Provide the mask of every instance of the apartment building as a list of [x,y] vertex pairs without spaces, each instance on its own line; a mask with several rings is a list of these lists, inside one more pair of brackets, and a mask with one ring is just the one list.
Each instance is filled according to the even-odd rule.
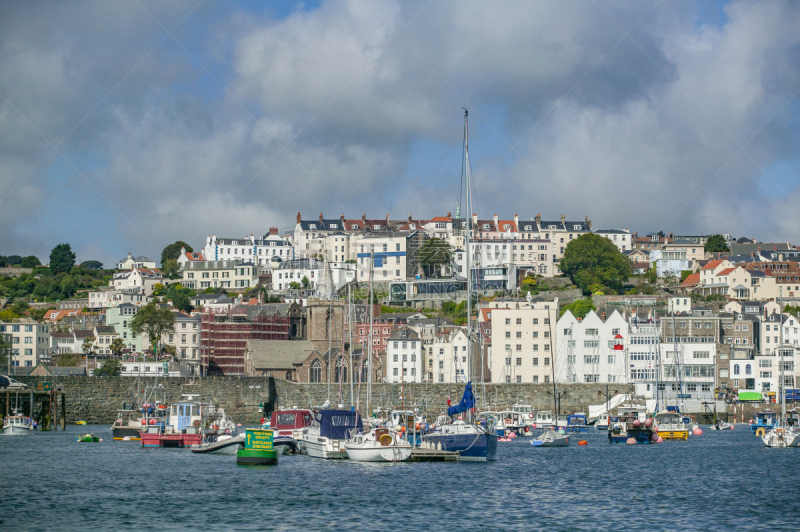
[[537,302],[529,308],[499,308],[491,310],[491,336],[492,352],[489,367],[492,383],[542,383],[551,382],[555,352],[555,340],[558,312],[558,302]]
[[251,262],[240,262],[236,260],[217,260],[219,261],[187,262],[181,272],[181,283],[184,287],[201,291],[207,288],[218,288],[245,289],[256,284],[258,277],[257,266]]
[[411,329],[406,326],[402,326],[394,330],[388,341],[386,351],[386,381],[392,383],[418,383],[423,382],[422,343],[418,335]]
[[625,229],[603,229],[599,230],[595,230],[594,233],[609,239],[618,249],[621,252],[631,251],[633,249],[632,242],[632,236],[629,230]]
[[406,234],[398,232],[379,232],[360,235],[355,244],[357,251],[357,280],[363,282],[369,281],[370,271],[370,260],[374,253],[373,279],[377,281],[385,281],[406,280]]
[[557,323],[556,359],[555,374],[559,382],[608,383],[627,383],[627,363],[624,349],[629,336],[628,324],[616,310],[604,320],[592,310],[582,319],[578,319],[568,309]]
[[35,366],[40,362],[50,363],[50,324],[42,323],[28,319],[20,319],[12,323],[0,322],[0,335],[5,335],[10,342],[10,362],[11,366],[31,367]]
[[[202,250],[202,255],[206,261],[233,261],[243,263],[250,263],[257,266],[270,267],[283,261],[294,259],[294,251],[292,243],[289,239],[279,236],[277,227],[271,227],[268,233],[260,237],[251,234],[242,238],[219,238],[215,235],[209,235]],[[192,262],[191,260],[181,262]]]

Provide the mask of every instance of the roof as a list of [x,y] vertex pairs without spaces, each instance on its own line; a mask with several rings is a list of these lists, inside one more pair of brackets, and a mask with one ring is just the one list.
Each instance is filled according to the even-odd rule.
[[682,239],[680,240],[674,240],[671,242],[667,243],[667,245],[683,245],[694,246],[696,247],[700,245],[696,242],[691,240]]
[[696,285],[700,282],[700,274],[698,273],[694,273],[687,276],[687,277],[681,285],[682,286],[686,287]]
[[737,268],[732,267],[731,268],[727,268],[723,270],[722,270],[717,274],[718,276],[727,275],[736,269]]
[[147,257],[145,256],[140,256],[134,259],[137,262],[154,262]]
[[95,328],[98,334],[116,334],[116,330],[114,326],[112,325],[108,325],[110,326],[96,326]]
[[185,256],[187,260],[194,260],[203,261],[205,260],[202,254],[201,253],[193,252],[187,252],[186,251]]
[[247,345],[248,355],[254,368],[259,369],[283,369],[290,370],[301,364],[314,352],[312,341],[282,340],[248,340]]
[[626,230],[610,229],[600,229],[593,231],[596,233],[601,233],[620,234],[629,234],[630,232]]
[[76,329],[73,331],[76,339],[83,339],[94,336],[93,335],[93,331],[92,330],[80,329]]
[[719,266],[723,261],[722,259],[718,259],[716,260],[712,260],[706,263],[702,268],[702,270],[712,270]]
[[440,216],[441,217],[435,217],[430,220],[430,222],[452,222],[452,218],[448,217],[444,217]]
[[394,329],[389,339],[392,340],[419,340],[419,336],[414,330],[409,328],[410,327],[402,326],[400,328]]

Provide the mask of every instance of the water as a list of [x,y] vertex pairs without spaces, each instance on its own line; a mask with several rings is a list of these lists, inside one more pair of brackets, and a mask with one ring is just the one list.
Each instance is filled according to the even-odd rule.
[[[704,427],[704,434],[684,442],[666,442],[656,445],[608,445],[605,433],[590,428],[587,447],[572,445],[567,448],[533,449],[529,437],[499,444],[496,463],[367,464],[318,460],[303,456],[281,457],[279,466],[263,468],[237,467],[233,456],[197,455],[183,449],[141,449],[138,442],[113,441],[108,426],[71,427],[65,432],[35,433],[28,436],[0,436],[0,481],[4,487],[0,517],[0,530],[260,530],[395,529],[476,530],[539,529],[562,530],[714,530],[797,529],[796,482],[800,449],[766,449],[744,424],[732,431],[711,431]],[[105,439],[100,443],[76,443],[76,434],[89,430]]]

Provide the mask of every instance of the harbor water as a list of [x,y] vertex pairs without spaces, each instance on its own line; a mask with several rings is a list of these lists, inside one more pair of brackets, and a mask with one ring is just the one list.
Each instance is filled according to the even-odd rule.
[[[605,432],[590,427],[589,435],[573,435],[568,448],[532,448],[529,437],[499,444],[496,463],[407,463],[385,464],[326,461],[305,456],[282,456],[278,467],[238,467],[233,456],[197,455],[185,449],[142,449],[137,442],[113,441],[108,426],[69,427],[66,432],[38,432],[25,436],[0,436],[0,480],[3,490],[0,530],[344,530],[430,529],[437,530],[716,530],[797,529],[800,524],[795,503],[797,471],[800,449],[769,449],[742,424],[731,431],[712,431],[703,426],[704,435],[655,445],[609,445]],[[88,430],[104,439],[98,443],[78,443],[75,436]],[[578,439],[588,439],[588,446],[577,446]]]

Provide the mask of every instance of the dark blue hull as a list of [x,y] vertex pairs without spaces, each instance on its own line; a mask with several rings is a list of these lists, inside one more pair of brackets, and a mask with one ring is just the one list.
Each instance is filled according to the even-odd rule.
[[588,433],[588,426],[568,426],[564,428],[567,433]]
[[654,433],[649,429],[644,430],[631,430],[626,434],[615,435],[612,430],[608,432],[610,443],[626,443],[629,438],[634,438],[638,444],[648,444],[653,443],[652,438]]
[[498,437],[494,434],[449,434],[434,433],[423,436],[423,440],[430,443],[436,444],[437,448],[441,447],[442,450],[453,452],[459,452],[461,461],[494,461],[496,458],[496,453]]

